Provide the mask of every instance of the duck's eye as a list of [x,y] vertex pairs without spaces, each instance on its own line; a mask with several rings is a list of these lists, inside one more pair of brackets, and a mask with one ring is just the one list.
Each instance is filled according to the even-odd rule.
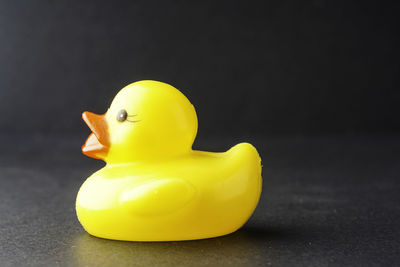
[[126,120],[128,116],[128,115],[126,110],[123,109],[119,111],[117,115],[117,120],[120,122],[122,122]]

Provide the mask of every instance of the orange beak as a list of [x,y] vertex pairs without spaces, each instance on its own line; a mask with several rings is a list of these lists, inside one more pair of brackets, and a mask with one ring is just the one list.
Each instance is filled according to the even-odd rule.
[[109,149],[110,144],[108,131],[108,127],[107,123],[105,119],[105,114],[101,115],[95,114],[87,111],[82,113],[82,118],[88,126],[92,131],[92,135],[91,133],[82,147],[82,152],[86,155],[93,158],[100,159],[105,159]]

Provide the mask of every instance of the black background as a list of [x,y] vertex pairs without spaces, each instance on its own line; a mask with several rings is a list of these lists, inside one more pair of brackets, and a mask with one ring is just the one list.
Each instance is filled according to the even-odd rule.
[[258,2],[238,1],[0,1],[0,131],[5,132],[80,132],[84,127],[79,119],[81,111],[88,110],[103,113],[119,89],[134,81],[149,79],[167,82],[181,90],[198,109],[200,135],[205,136],[229,132],[237,135],[259,133],[272,135],[293,134],[301,135],[339,133],[361,134],[399,131],[399,62],[398,5],[382,1],[262,1]]
[[[5,266],[195,266],[396,266],[400,264],[400,204],[399,47],[399,3],[385,1],[63,1],[0,0],[0,265]],[[105,164],[81,155],[80,147],[90,132],[81,119],[81,111],[105,112],[115,94],[128,83],[145,79],[152,79],[169,83],[182,91],[196,107],[199,119],[199,130],[195,148],[221,152],[241,141],[248,141],[256,146],[263,160],[263,193],[254,215],[242,229],[226,237],[187,242],[147,243],[109,241],[89,236],[80,225],[75,214],[75,197],[83,180]]]

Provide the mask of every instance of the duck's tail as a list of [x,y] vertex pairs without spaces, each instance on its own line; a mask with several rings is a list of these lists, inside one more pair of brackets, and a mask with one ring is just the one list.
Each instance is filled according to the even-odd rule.
[[240,143],[234,146],[226,152],[231,156],[238,159],[239,160],[243,160],[257,170],[258,173],[261,177],[262,165],[261,159],[258,152],[254,146],[249,143]]
[[258,203],[262,188],[262,162],[258,152],[254,146],[248,143],[239,143],[227,151],[227,155],[228,153],[230,158],[231,157],[235,164],[242,169],[241,171],[245,172],[248,178],[255,187],[259,189],[254,199],[256,205]]

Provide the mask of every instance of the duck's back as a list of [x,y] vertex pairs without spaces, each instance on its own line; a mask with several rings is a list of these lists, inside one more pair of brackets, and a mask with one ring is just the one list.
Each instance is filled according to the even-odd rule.
[[[200,187],[203,188],[201,195],[202,199],[200,206],[205,210],[201,212],[208,213],[208,223],[212,225],[216,235],[220,235],[224,231],[228,234],[240,228],[249,218],[256,207],[260,197],[262,187],[261,164],[261,159],[256,149],[250,143],[240,143],[224,153],[196,152],[206,157],[214,158],[214,164],[211,164],[210,169],[203,165],[203,171],[199,168],[198,172],[202,175],[204,175],[203,179],[197,179],[203,183]],[[201,163],[198,167],[201,168]],[[207,178],[207,171],[209,176]]]

